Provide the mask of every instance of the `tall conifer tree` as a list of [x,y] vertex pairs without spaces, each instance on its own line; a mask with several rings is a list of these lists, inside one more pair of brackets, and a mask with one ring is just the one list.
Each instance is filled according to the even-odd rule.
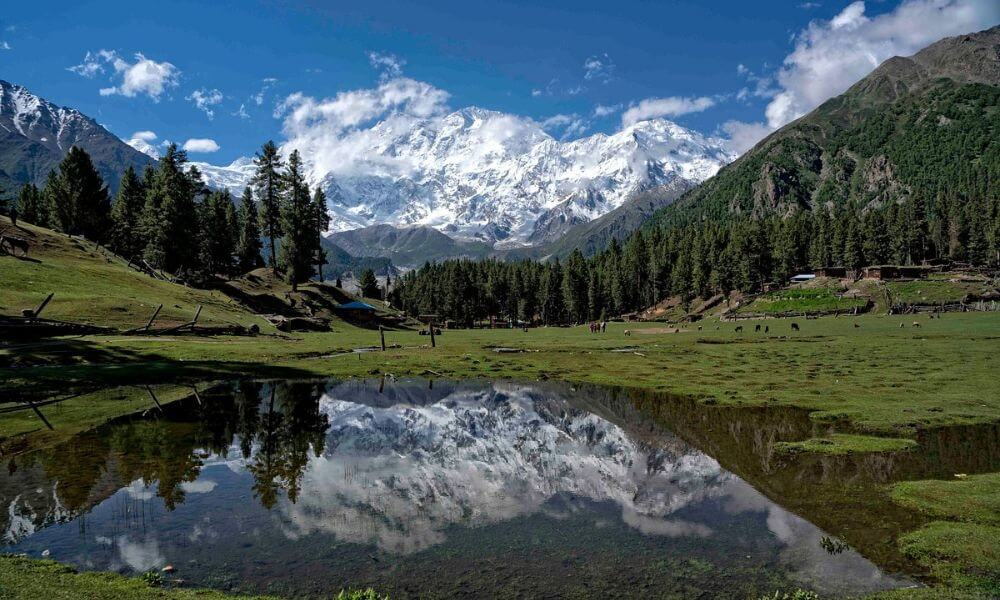
[[239,239],[237,247],[237,261],[239,272],[245,273],[260,267],[264,264],[261,254],[262,247],[257,206],[253,196],[252,188],[248,186],[244,190],[238,215]]
[[269,241],[270,256],[269,261],[276,276],[278,272],[278,258],[276,250],[276,240],[283,235],[282,224],[282,201],[286,179],[282,175],[283,162],[281,158],[277,147],[273,141],[267,141],[256,155],[254,162],[256,169],[253,180],[256,189],[259,206],[260,225],[264,235]]

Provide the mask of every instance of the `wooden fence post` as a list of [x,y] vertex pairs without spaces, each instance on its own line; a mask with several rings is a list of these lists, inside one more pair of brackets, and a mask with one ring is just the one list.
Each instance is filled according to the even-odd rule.
[[386,346],[384,332],[382,325],[379,325],[379,330],[381,347],[381,351],[385,351],[386,350]]
[[429,326],[431,341],[432,348],[436,347],[435,334],[434,327],[434,323],[433,319],[429,319]]

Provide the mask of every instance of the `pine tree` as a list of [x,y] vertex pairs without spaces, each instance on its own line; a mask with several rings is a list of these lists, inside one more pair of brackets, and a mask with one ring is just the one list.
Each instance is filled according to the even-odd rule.
[[564,270],[562,284],[562,292],[568,318],[574,323],[581,323],[587,320],[589,310],[588,293],[588,275],[586,262],[580,250],[576,248],[569,256]]
[[42,193],[32,182],[22,187],[18,196],[17,203],[17,208],[20,219],[29,223],[41,226],[48,225],[47,207],[44,202]]
[[358,283],[359,289],[363,297],[376,298],[379,293],[377,280],[373,270],[368,268],[363,271]]
[[145,203],[145,190],[133,167],[129,165],[121,179],[115,202],[111,213],[112,227],[110,242],[113,251],[130,259],[139,256],[144,246],[144,242],[140,230],[140,219]]
[[260,209],[259,214],[261,228],[265,236],[269,239],[270,253],[269,261],[276,276],[278,272],[278,260],[275,240],[283,235],[281,209],[284,192],[285,179],[282,175],[283,164],[277,148],[273,141],[267,141],[256,155],[254,162],[256,166],[256,170],[253,180],[256,190]]
[[284,198],[281,204],[281,229],[284,233],[280,250],[280,262],[286,281],[292,285],[294,291],[298,284],[309,280],[314,272],[316,236],[315,211],[310,198],[309,188],[305,181],[299,152],[295,149],[290,156],[284,178]]
[[245,273],[260,267],[264,264],[261,254],[262,245],[260,237],[259,220],[256,203],[253,197],[252,189],[248,186],[244,190],[237,219],[239,231],[237,249],[237,265],[240,273]]
[[202,233],[200,263],[200,270],[209,275],[215,274],[230,275],[235,271],[235,258],[238,241],[238,231],[234,206],[230,193],[225,190],[211,193],[201,207],[201,222],[200,229]]
[[176,273],[200,269],[200,225],[196,196],[202,192],[203,187],[198,170],[185,171],[184,167],[187,162],[186,153],[177,149],[172,143],[159,161],[156,171],[146,192],[146,201],[140,221],[140,230],[145,241],[143,256],[153,267]]
[[562,267],[557,257],[551,265],[547,265],[542,274],[540,285],[539,303],[542,320],[547,324],[558,324],[564,322],[565,308],[562,291]]
[[325,193],[320,186],[316,188],[312,200],[312,206],[315,216],[315,240],[316,270],[318,274],[320,283],[323,281],[323,266],[327,264],[326,252],[322,245],[322,234],[328,230],[330,226],[330,217],[327,208],[327,201]]
[[55,176],[50,175],[46,185],[46,194],[54,227],[66,233],[83,236],[99,243],[104,242],[110,226],[110,215],[111,205],[106,186],[97,172],[88,154],[81,148],[74,146],[60,163]]

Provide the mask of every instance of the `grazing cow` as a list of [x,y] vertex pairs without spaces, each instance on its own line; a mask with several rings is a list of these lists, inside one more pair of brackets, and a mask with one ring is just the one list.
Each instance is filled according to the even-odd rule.
[[761,330],[761,326],[760,324],[756,324],[755,328],[755,332],[759,333]]
[[791,326],[792,331],[800,331],[799,325],[797,323],[793,322],[792,321]]
[[742,333],[743,331],[743,327],[742,325],[735,327],[735,332],[738,333]]
[[628,329],[627,328],[624,332],[624,334],[626,337],[630,337],[631,335],[631,331]]
[[765,330],[764,331],[765,333],[769,333],[769,326],[765,326]]
[[0,250],[9,249],[9,251],[12,256],[16,256],[15,250],[20,249],[22,252],[24,257],[27,257],[29,248],[29,242],[26,240],[21,238],[5,235],[0,235]]
[[702,326],[698,326],[698,331],[702,331],[703,327]]
[[899,328],[904,328],[904,323],[900,323],[899,326]]
[[918,322],[914,321],[912,324],[913,327],[921,327],[921,324]]
[[860,325],[857,323],[855,323],[853,324],[854,328],[860,328]]

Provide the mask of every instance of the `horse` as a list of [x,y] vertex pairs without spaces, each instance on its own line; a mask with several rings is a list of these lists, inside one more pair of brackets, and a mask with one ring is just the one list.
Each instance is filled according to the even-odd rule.
[[797,323],[793,322],[792,321],[791,326],[792,331],[800,331],[799,325]]
[[631,330],[627,329],[624,331],[624,335],[627,337],[630,337],[631,335]]
[[755,328],[755,332],[759,333],[761,330],[761,326],[760,324],[756,324]]
[[742,325],[735,327],[735,332],[738,333],[742,333],[743,331],[743,327]]

